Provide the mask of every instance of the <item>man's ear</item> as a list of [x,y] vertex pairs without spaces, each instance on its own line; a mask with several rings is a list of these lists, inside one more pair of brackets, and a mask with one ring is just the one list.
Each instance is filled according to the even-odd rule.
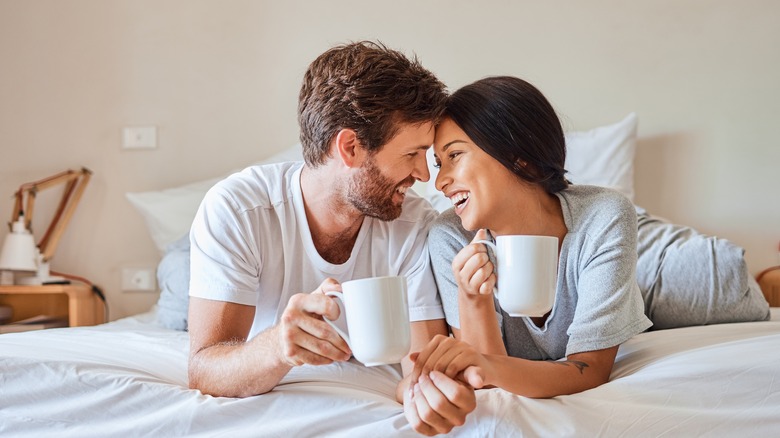
[[358,166],[362,163],[363,150],[354,130],[350,129],[341,129],[337,134],[334,141],[337,155],[345,166],[350,168]]

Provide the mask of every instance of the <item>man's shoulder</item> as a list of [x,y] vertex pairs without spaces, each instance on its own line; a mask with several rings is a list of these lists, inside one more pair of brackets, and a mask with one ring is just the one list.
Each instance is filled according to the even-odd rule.
[[253,165],[231,175],[217,183],[209,192],[209,196],[222,198],[228,201],[238,210],[247,210],[255,208],[271,208],[281,203],[287,202],[290,197],[293,184],[293,179],[303,164],[299,162],[284,162],[261,165]]

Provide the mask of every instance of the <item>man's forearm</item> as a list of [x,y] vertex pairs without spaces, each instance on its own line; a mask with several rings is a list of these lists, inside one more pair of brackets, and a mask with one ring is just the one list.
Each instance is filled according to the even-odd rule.
[[292,367],[283,360],[279,351],[277,325],[250,340],[217,344],[203,349],[191,355],[189,362],[189,386],[193,389],[198,389],[205,394],[226,397],[245,397],[266,393],[273,389]]

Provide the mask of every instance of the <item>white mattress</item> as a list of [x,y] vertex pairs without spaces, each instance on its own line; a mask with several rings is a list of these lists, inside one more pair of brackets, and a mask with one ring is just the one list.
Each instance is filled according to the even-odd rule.
[[[394,401],[395,384],[401,376],[396,366],[367,368],[355,363],[294,369],[272,393],[243,399],[215,398],[187,388],[187,334],[157,327],[150,313],[98,326],[0,335],[0,436],[24,437],[155,436],[281,436],[286,437],[327,436],[416,436],[403,417],[402,406]],[[451,436],[715,436],[778,436],[780,432],[780,309],[774,307],[772,321],[683,328],[642,333],[621,346],[610,382],[596,389],[569,396],[540,400],[516,396],[498,389],[478,391],[478,407],[464,426],[455,429]]]

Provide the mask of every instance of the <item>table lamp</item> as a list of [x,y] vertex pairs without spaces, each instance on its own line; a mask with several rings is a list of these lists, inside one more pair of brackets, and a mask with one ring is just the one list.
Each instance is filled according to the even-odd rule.
[[[15,283],[37,285],[67,282],[65,277],[50,276],[49,263],[80,199],[91,175],[91,170],[83,168],[79,170],[68,170],[40,180],[23,184],[16,193],[12,219],[9,225],[11,232],[7,235],[0,253],[0,271],[23,272],[35,272],[35,275],[19,277]],[[36,193],[59,184],[66,184],[55,214],[39,244],[35,244],[31,225]]]

